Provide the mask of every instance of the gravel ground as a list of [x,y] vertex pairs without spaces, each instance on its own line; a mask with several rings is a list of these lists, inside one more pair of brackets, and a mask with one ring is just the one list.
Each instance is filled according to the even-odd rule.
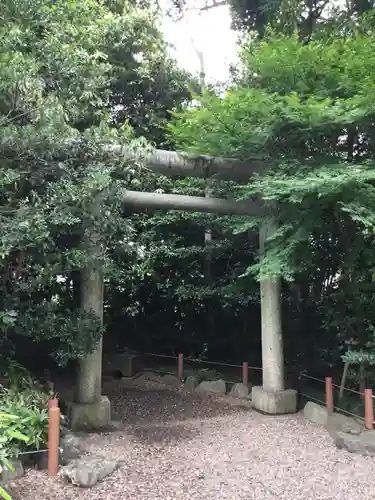
[[198,394],[187,395],[158,388],[132,389],[118,383],[107,390],[112,400],[115,414],[124,423],[124,430],[105,435],[91,434],[86,437],[87,452],[96,455],[120,458],[123,465],[108,478],[91,489],[78,489],[66,483],[62,477],[49,479],[43,471],[30,471],[12,487],[15,500],[147,500],[322,500],[375,500],[375,459],[353,455],[334,447],[328,434],[323,430],[306,421],[301,415],[274,417],[264,416],[244,407],[232,405],[229,400],[204,397]]

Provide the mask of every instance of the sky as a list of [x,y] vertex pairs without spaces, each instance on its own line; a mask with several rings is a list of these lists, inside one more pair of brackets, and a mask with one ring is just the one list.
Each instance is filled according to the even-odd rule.
[[206,77],[207,82],[223,81],[227,79],[229,75],[229,65],[236,60],[236,45],[237,35],[234,31],[230,29],[231,20],[229,7],[224,5],[201,13],[190,11],[188,14],[188,22],[189,30],[185,21],[174,22],[169,18],[166,15],[163,20],[163,29],[167,42],[171,43],[174,47],[172,53],[176,58],[180,66],[195,74],[199,73],[199,62],[196,54],[193,49],[190,38],[190,33],[193,35],[195,43],[203,53]]

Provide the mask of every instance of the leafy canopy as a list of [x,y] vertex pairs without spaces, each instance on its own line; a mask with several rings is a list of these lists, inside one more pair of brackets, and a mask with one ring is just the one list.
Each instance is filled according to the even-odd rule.
[[[0,323],[4,343],[9,341],[8,332],[14,332],[16,336],[29,336],[35,340],[49,338],[54,356],[62,363],[81,356],[92,348],[102,331],[95,317],[82,314],[77,307],[75,272],[94,258],[108,272],[114,265],[113,254],[117,251],[117,258],[129,254],[128,240],[132,232],[131,224],[123,218],[121,198],[123,191],[139,177],[138,169],[146,142],[142,137],[137,140],[129,124],[132,119],[144,133],[145,117],[151,120],[151,104],[141,124],[137,114],[143,112],[144,101],[158,101],[157,86],[151,87],[154,75],[162,72],[164,77],[174,68],[166,52],[155,15],[151,10],[141,9],[129,2],[123,2],[122,9],[108,7],[108,3],[94,0],[56,0],[6,0],[2,5],[0,17],[0,213],[2,232],[0,239],[1,290]],[[166,119],[168,106],[186,97],[181,95],[182,75],[175,71],[180,80],[172,82],[176,90],[152,117],[153,125],[148,137],[154,140],[158,122]],[[121,158],[108,158],[109,144],[122,144],[141,154],[139,163],[125,164]],[[97,256],[89,256],[81,244],[82,237],[89,228],[100,235]],[[128,94],[134,102],[130,108],[119,96]],[[93,212],[93,203],[99,196],[101,209]],[[138,98],[132,94],[136,88]]]
[[281,269],[286,278],[298,267],[297,250],[301,251],[301,244],[308,245],[311,233],[320,228],[324,210],[329,206],[333,211],[332,217],[348,217],[359,226],[362,237],[372,237],[375,224],[373,180],[375,176],[372,157],[375,87],[374,71],[375,59],[373,48],[375,35],[372,30],[364,36],[359,33],[351,38],[343,39],[332,38],[313,41],[306,45],[300,43],[297,36],[276,35],[260,43],[247,42],[241,52],[244,78],[241,85],[230,88],[224,97],[205,95],[198,107],[178,114],[170,129],[180,148],[196,152],[250,160],[255,157],[265,160],[265,173],[250,180],[242,190],[242,197],[259,196],[267,202],[277,203],[280,228],[275,238],[279,242],[274,257],[274,267],[270,261],[268,272],[277,274]]

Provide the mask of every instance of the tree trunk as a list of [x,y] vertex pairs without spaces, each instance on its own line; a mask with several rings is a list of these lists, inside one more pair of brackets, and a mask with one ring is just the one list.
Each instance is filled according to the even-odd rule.
[[[203,96],[206,84],[205,65],[203,51],[199,48],[193,35],[194,31],[190,30],[189,21],[189,13],[184,4],[184,0],[178,0],[180,9],[187,28],[190,32],[189,36],[191,45],[198,59],[199,69],[200,92]],[[204,274],[206,285],[211,286],[212,284],[212,232],[211,225],[209,222],[204,233],[205,256],[204,267]],[[207,325],[209,337],[210,339],[214,326],[214,318],[210,300],[209,298],[207,312]],[[212,198],[212,180],[208,178],[206,179],[205,194],[205,198]]]
[[[100,257],[101,253],[101,248],[98,235],[91,233],[84,237],[83,243],[88,253],[88,259],[86,267],[81,272],[81,306],[84,311],[89,311],[94,312],[102,324],[103,320],[103,291],[104,285],[103,281],[102,264]],[[102,339],[100,339],[94,351],[79,361],[77,388],[77,403],[93,403],[99,401],[101,397],[102,355]]]
[[[213,279],[212,272],[212,236],[211,221],[209,221],[205,230],[204,234],[205,256],[205,265],[204,274],[206,283],[208,287],[211,287]],[[215,323],[215,319],[213,310],[212,305],[212,299],[210,295],[207,304],[207,327],[208,337],[211,338],[214,331]],[[210,180],[208,179],[206,182],[205,195],[205,199],[209,202],[211,199],[212,192]]]
[[[280,299],[281,285],[281,279],[267,278],[260,281],[261,309],[262,360],[263,378],[263,388],[267,391],[284,391],[284,366],[283,345],[281,315],[281,303]],[[272,235],[276,228],[272,223],[264,223],[260,230],[259,237],[261,259],[264,254],[266,241],[268,237]]]
[[339,401],[341,400],[344,394],[345,385],[347,377],[350,364],[349,362],[345,362],[342,376],[340,385],[339,394]]

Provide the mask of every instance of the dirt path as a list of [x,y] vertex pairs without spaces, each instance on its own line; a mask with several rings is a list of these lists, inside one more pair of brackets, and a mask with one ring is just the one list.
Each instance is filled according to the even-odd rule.
[[17,483],[15,491],[21,500],[73,500],[266,500],[366,500],[375,499],[375,459],[353,455],[335,448],[326,432],[305,421],[302,416],[270,417],[197,395],[185,396],[174,392],[157,390],[132,391],[116,389],[113,408],[125,424],[125,430],[107,435],[89,435],[86,440],[87,450],[96,455],[120,458],[123,464],[114,474],[93,488],[85,490],[74,488],[62,479],[47,479],[45,472],[31,471]]

